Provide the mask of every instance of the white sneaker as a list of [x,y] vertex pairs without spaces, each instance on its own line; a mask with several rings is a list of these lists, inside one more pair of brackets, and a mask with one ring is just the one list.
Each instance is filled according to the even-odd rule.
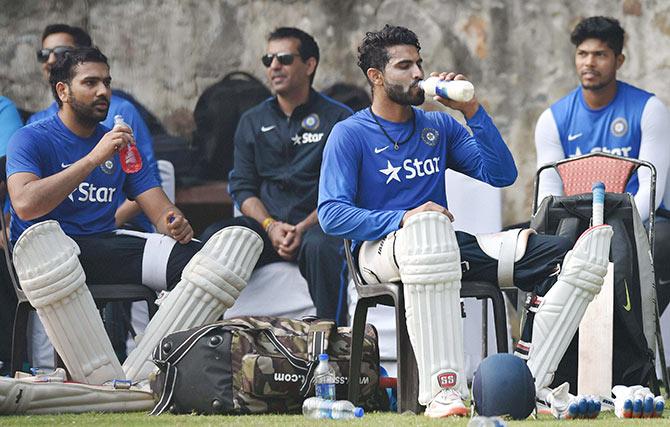
[[452,389],[441,389],[438,393],[430,402],[427,406],[425,411],[425,415],[432,418],[440,418],[452,416],[466,416],[468,411],[459,392]]

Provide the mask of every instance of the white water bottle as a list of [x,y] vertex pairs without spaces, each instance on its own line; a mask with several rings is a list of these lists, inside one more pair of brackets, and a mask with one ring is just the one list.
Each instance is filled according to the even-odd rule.
[[319,363],[314,372],[315,396],[327,400],[336,400],[335,391],[335,371],[329,364],[329,358],[328,354],[323,353],[319,355]]
[[344,400],[337,401],[327,400],[317,397],[313,397],[305,400],[303,404],[303,415],[308,418],[317,419],[344,419],[361,418],[364,414],[363,408],[354,406],[351,402]]
[[431,97],[437,95],[443,98],[453,100],[459,102],[469,102],[474,96],[474,87],[471,82],[464,80],[455,80],[447,81],[441,80],[437,77],[431,77],[419,82],[419,86],[423,89],[426,95]]

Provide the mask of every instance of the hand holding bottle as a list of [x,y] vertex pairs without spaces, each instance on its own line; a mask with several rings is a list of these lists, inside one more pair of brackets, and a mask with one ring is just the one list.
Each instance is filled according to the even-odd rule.
[[[121,146],[119,150],[119,157],[123,171],[129,174],[138,172],[142,167],[142,159],[133,138],[132,142]],[[132,135],[132,129],[124,121],[122,115],[116,115],[114,118],[115,124],[114,129],[121,127],[128,127]]]
[[453,72],[448,73],[444,72],[440,73],[433,72],[430,77],[419,83],[427,96],[432,96],[434,100],[450,108],[461,111],[468,120],[478,111],[479,104],[475,96],[474,87],[462,74],[457,74]]
[[132,144],[133,140],[132,132],[129,127],[121,127],[115,126],[112,130],[106,133],[87,156],[94,165],[100,165],[109,159],[113,157],[116,152],[126,145]]

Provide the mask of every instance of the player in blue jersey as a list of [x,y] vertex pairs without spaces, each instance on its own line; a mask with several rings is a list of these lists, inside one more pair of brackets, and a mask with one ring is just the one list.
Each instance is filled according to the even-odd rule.
[[[419,368],[419,402],[426,406],[426,416],[437,417],[467,414],[463,401],[468,393],[465,375],[459,291],[461,279],[515,284],[521,288],[542,295],[551,287],[544,299],[546,310],[534,306],[533,345],[528,353],[528,363],[544,398],[551,401],[558,416],[568,416],[571,398],[563,388],[559,396],[548,388],[557,365],[569,342],[562,337],[573,334],[584,311],[564,299],[575,287],[575,272],[584,269],[595,272],[587,280],[600,287],[606,264],[611,230],[608,226],[585,233],[572,250],[572,257],[558,269],[570,244],[561,237],[536,235],[528,230],[476,236],[453,231],[445,189],[445,169],[450,168],[498,187],[509,186],[516,180],[517,172],[512,156],[491,119],[477,100],[458,102],[436,97],[436,101],[463,113],[472,134],[447,113],[425,112],[412,106],[423,104],[425,95],[417,84],[424,76],[419,42],[415,34],[406,28],[386,25],[380,32],[368,32],[359,48],[359,65],[372,88],[372,106],[335,125],[325,147],[319,189],[318,218],[326,233],[355,240],[355,251],[361,273],[367,283],[401,281],[404,289],[408,330]],[[558,322],[555,317],[566,310],[575,316],[572,322]],[[464,79],[462,75],[454,73],[432,73],[445,80]],[[599,244],[600,251],[589,250]]]
[[[37,52],[37,58],[41,65],[41,69],[45,80],[48,84],[51,67],[55,64],[57,56],[76,47],[92,47],[91,37],[81,28],[64,24],[52,24],[46,26],[42,34],[41,48]],[[153,148],[153,142],[148,128],[137,109],[132,103],[113,93],[110,98],[109,111],[102,123],[112,129],[114,122],[114,116],[121,115],[133,131],[133,135],[139,149],[148,165],[150,171],[160,180],[160,177]],[[143,231],[154,231],[150,219],[144,215],[137,204],[122,197],[118,200],[118,208],[116,214],[116,222],[119,227],[129,225],[131,229]],[[27,124],[35,122],[54,115],[59,111],[58,103],[54,102],[46,109],[35,113],[28,118]]]
[[[50,83],[59,108],[58,114],[19,129],[9,142],[7,164],[8,186],[11,202],[11,238],[14,243],[14,263],[23,289],[45,326],[48,336],[76,381],[99,384],[111,379],[127,377],[136,381],[145,379],[154,366],[148,357],[159,340],[172,330],[189,328],[215,319],[233,303],[246,282],[262,248],[261,237],[246,228],[234,227],[217,233],[203,246],[192,240],[193,230],[181,212],[170,202],[146,164],[135,174],[126,174],[120,167],[118,151],[127,144],[135,143],[129,127],[116,126],[111,130],[98,123],[108,114],[111,80],[107,58],[96,48],[79,48],[63,54],[51,68]],[[145,331],[142,339],[121,368],[111,348],[92,300],[85,290],[84,274],[89,283],[113,285],[123,283],[143,284],[157,291],[170,290],[170,294]],[[159,233],[123,233],[116,229],[114,216],[121,191],[136,202],[153,222]]]
[[[550,162],[592,152],[606,152],[622,156],[649,161],[656,167],[657,175],[655,199],[657,212],[655,248],[655,270],[658,287],[659,306],[664,310],[670,299],[670,263],[665,262],[670,251],[670,225],[667,205],[670,201],[670,187],[667,183],[670,164],[670,151],[667,140],[670,130],[670,113],[660,99],[653,94],[616,79],[617,70],[624,64],[625,57],[622,51],[624,43],[624,30],[616,19],[599,16],[585,18],[576,26],[571,35],[571,41],[576,46],[575,64],[580,86],[545,110],[538,120],[535,132],[535,140],[538,167]],[[629,182],[626,190],[634,195],[635,202],[643,221],[648,221],[650,197],[649,191],[650,173],[643,167]],[[541,177],[539,192],[540,197],[562,194],[562,184],[557,172],[548,169]]]

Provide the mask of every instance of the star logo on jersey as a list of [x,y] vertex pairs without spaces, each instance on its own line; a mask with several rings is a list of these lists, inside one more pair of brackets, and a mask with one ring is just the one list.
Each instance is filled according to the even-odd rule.
[[388,159],[387,162],[387,168],[378,170],[383,173],[383,174],[387,176],[386,184],[389,184],[390,181],[395,180],[399,182],[401,181],[398,174],[401,169],[401,167],[394,167]]

